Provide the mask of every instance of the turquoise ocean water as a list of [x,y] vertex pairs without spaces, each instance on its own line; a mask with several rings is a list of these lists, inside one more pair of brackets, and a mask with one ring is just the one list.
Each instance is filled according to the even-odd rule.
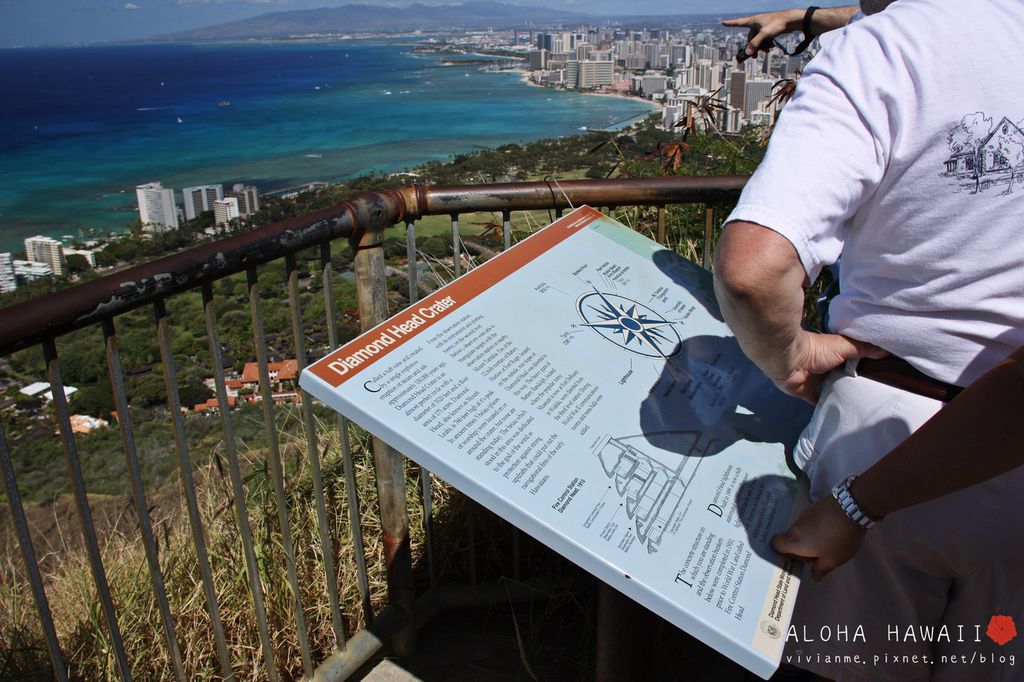
[[518,74],[483,71],[479,65],[445,66],[439,56],[413,53],[409,44],[344,41],[329,44],[155,45],[0,51],[0,92],[6,100],[0,108],[0,251],[21,250],[26,235],[79,235],[82,228],[122,229],[136,218],[134,185],[157,180],[177,190],[188,185],[245,182],[269,191],[317,180],[334,181],[376,170],[392,171],[486,146],[574,134],[584,126],[601,127],[649,112],[650,106],[638,101],[555,91],[522,84]]

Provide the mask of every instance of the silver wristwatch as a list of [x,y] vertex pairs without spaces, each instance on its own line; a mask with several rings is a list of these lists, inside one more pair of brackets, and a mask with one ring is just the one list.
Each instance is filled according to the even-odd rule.
[[832,494],[846,515],[854,522],[862,528],[866,530],[874,526],[880,520],[867,516],[854,499],[850,491],[850,486],[857,477],[857,474],[851,474],[835,485],[832,489]]

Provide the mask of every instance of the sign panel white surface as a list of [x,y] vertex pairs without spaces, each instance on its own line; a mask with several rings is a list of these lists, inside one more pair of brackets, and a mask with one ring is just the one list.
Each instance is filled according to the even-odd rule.
[[788,525],[798,485],[784,454],[810,416],[810,407],[781,393],[747,360],[718,312],[709,273],[592,209],[582,207],[337,350],[301,373],[301,387],[483,504],[630,597],[766,679],[778,666],[799,581],[768,545],[771,536]]

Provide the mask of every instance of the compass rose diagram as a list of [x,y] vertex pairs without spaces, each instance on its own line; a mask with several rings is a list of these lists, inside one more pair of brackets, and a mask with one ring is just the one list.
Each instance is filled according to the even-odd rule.
[[576,304],[577,311],[583,321],[583,326],[588,327],[610,342],[628,351],[642,356],[667,359],[679,353],[682,347],[680,337],[669,321],[637,301],[621,295],[597,291],[597,288],[579,297]]

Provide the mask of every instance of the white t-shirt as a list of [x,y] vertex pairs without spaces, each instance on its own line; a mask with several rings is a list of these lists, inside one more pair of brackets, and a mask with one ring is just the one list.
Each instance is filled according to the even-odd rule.
[[781,114],[763,162],[749,182],[729,219],[754,222],[782,234],[794,245],[810,280],[841,256],[840,292],[830,307],[830,330],[881,346],[938,379],[965,386],[1024,343],[1024,76],[1018,55],[1024,30],[1024,4],[1019,0],[899,0],[884,11],[851,24],[809,63],[794,97]]

